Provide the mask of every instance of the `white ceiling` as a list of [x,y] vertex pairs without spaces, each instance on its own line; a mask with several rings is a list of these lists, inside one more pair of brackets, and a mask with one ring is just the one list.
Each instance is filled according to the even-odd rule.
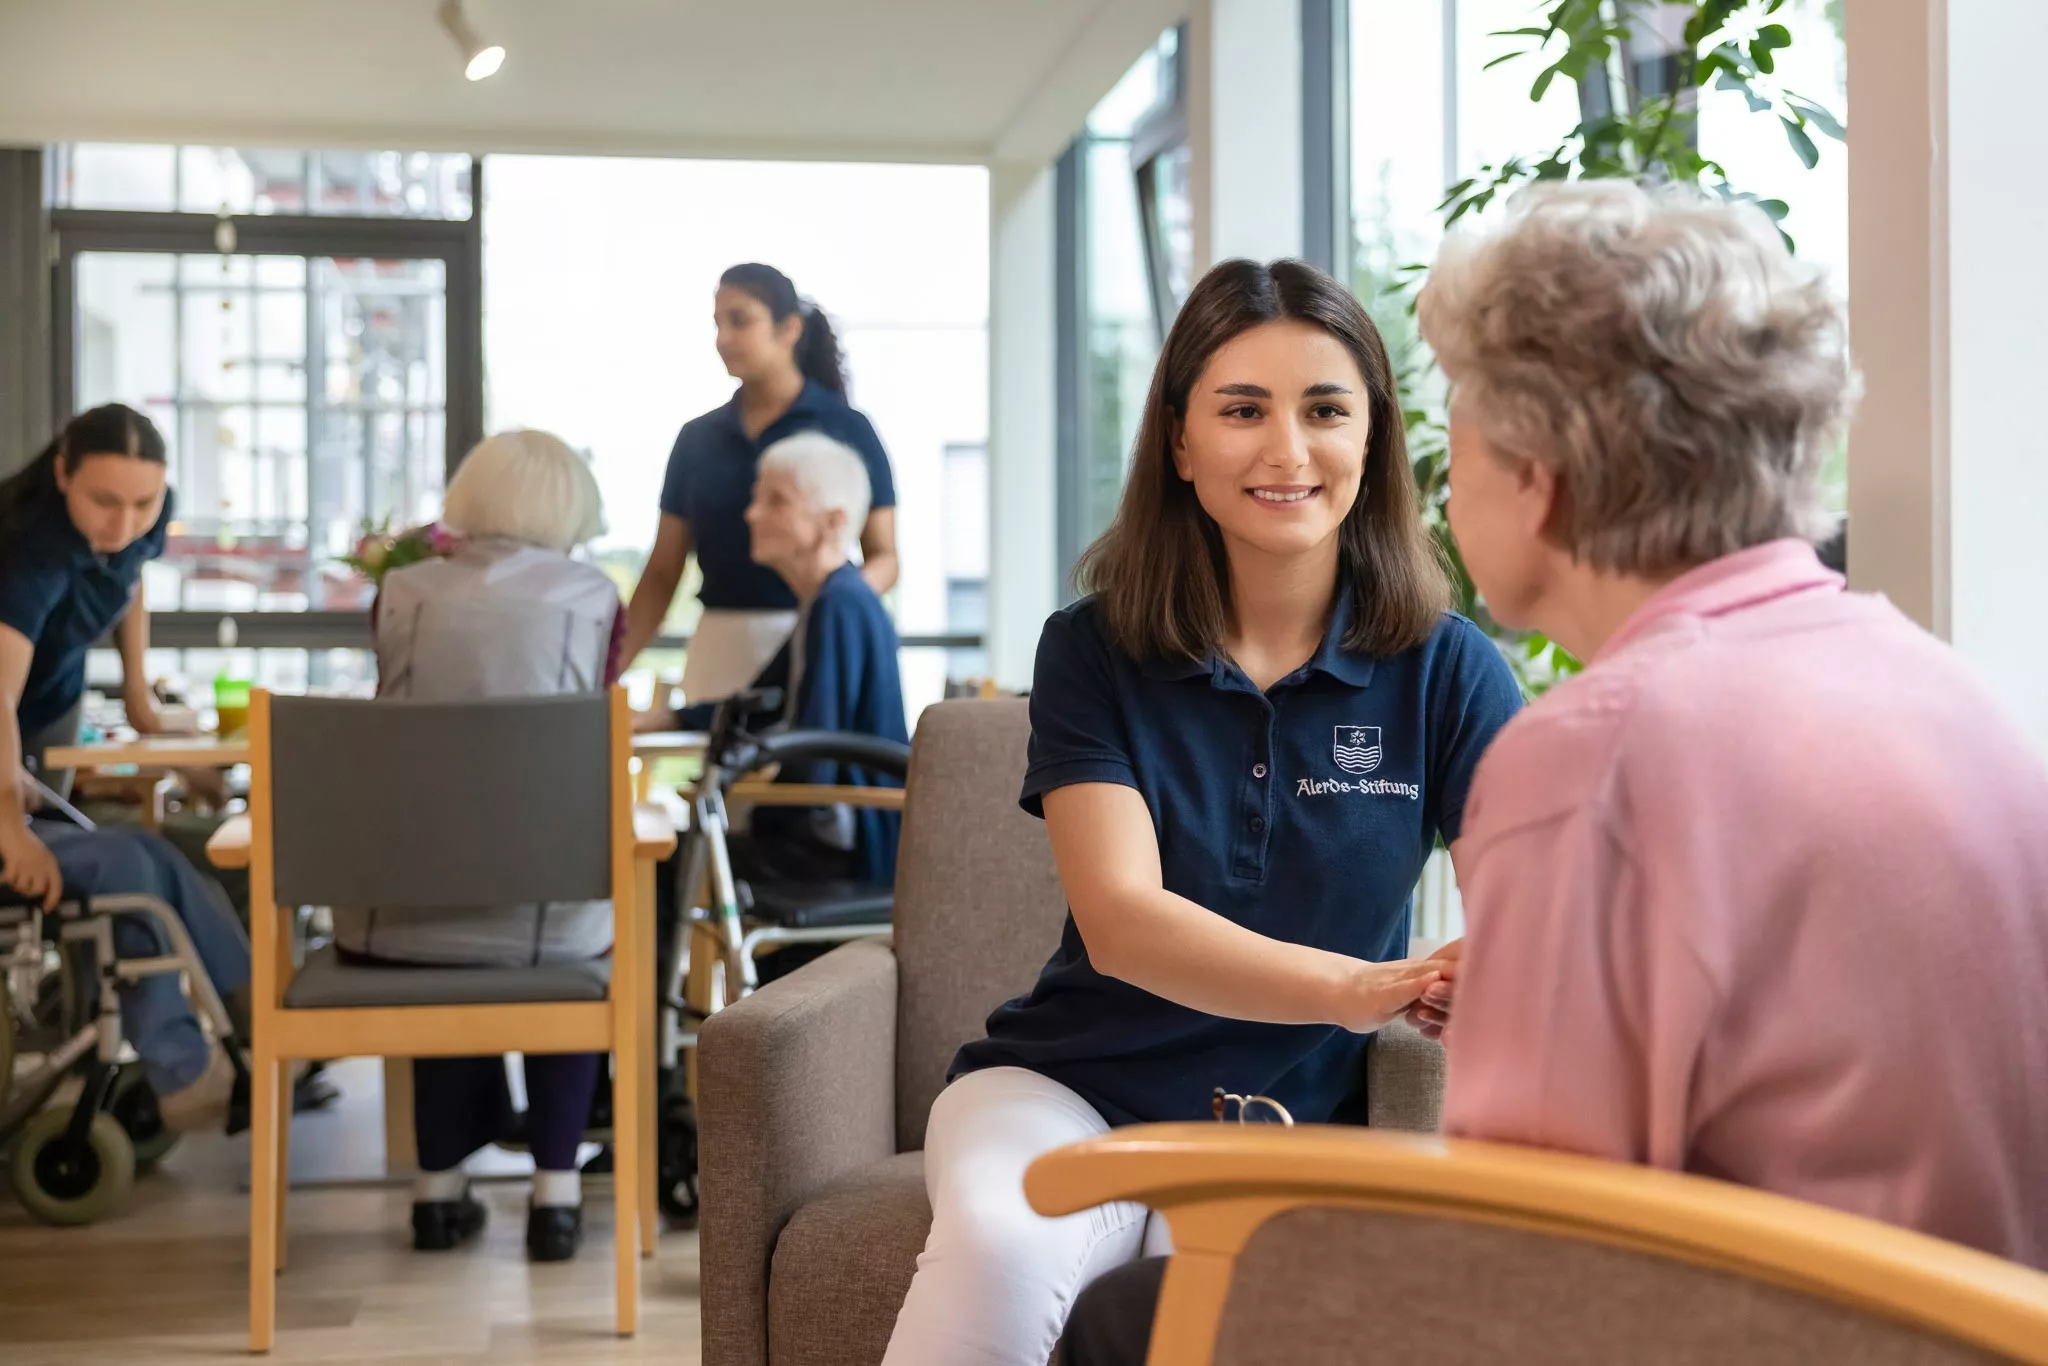
[[503,71],[480,84],[463,80],[461,55],[436,21],[436,0],[0,0],[0,143],[112,140],[299,147],[395,147],[463,151],[559,151],[856,160],[1044,162],[1057,154],[1093,105],[1153,37],[1176,20],[1185,0],[466,0],[473,25],[509,52]]

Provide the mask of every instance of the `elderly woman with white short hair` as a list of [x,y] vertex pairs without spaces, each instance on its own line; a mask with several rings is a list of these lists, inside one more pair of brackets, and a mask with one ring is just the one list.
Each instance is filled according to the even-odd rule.
[[[778,441],[762,454],[746,517],[753,560],[776,571],[799,602],[796,626],[789,640],[752,682],[752,688],[778,688],[785,696],[780,728],[860,733],[908,743],[898,661],[900,642],[886,609],[851,558],[866,520],[870,494],[868,470],[854,449],[820,432],[803,432]],[[732,845],[736,874],[777,881],[851,880],[885,886],[893,883],[899,817],[893,812],[837,806],[817,808],[758,808]],[[782,768],[778,781],[872,784],[890,781],[844,765],[822,762]],[[710,724],[715,703],[703,703],[675,713],[658,712],[647,724],[702,729]],[[774,956],[785,969],[807,955],[786,949]]]
[[[1712,1175],[1900,1224],[2041,1267],[2048,1256],[2048,779],[2039,754],[1969,666],[1879,597],[1849,593],[1808,542],[1825,531],[1818,480],[1854,398],[1843,306],[1819,267],[1795,259],[1756,210],[1623,184],[1576,184],[1525,193],[1496,225],[1449,239],[1420,298],[1420,324],[1452,384],[1449,515],[1467,566],[1497,620],[1550,635],[1590,665],[1506,727],[1483,762],[1467,808],[1460,874],[1471,935],[1457,972],[1445,1122],[1452,1132]],[[1451,1002],[1440,995],[1424,1023],[1442,1025]]]
[[[460,539],[452,553],[393,571],[384,580],[372,614],[381,698],[443,702],[597,692],[617,680],[623,616],[618,590],[604,573],[573,554],[604,529],[600,491],[586,462],[557,437],[541,431],[513,431],[488,438],[468,454],[447,488],[442,523]],[[609,952],[612,934],[610,902],[549,903],[380,915],[375,909],[336,909],[336,945],[355,960],[406,964],[508,966],[587,960]],[[421,1168],[412,1215],[416,1249],[448,1250],[481,1230],[484,1208],[470,1195],[461,1164],[480,1147],[512,1137],[516,1122],[502,1057],[415,1059],[415,1129]],[[533,1055],[523,1058],[528,1101],[526,1135],[537,1166],[526,1243],[533,1261],[571,1258],[581,1238],[581,1192],[576,1157],[604,1060],[602,1054]]]

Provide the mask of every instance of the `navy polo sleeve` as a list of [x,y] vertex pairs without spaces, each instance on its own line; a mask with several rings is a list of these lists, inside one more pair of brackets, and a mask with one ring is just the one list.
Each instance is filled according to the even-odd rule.
[[1433,795],[1432,820],[1447,846],[1459,837],[1468,793],[1481,758],[1501,728],[1518,713],[1523,704],[1520,688],[1498,648],[1471,621],[1455,616],[1446,673],[1432,700],[1435,715],[1430,789]]
[[60,568],[33,562],[28,555],[22,554],[0,564],[0,623],[20,633],[33,645],[39,641],[50,616],[67,592],[68,578]]
[[1138,787],[1129,738],[1120,707],[1117,669],[1111,646],[1093,617],[1092,604],[1058,613],[1049,619],[1041,635],[1029,704],[1031,731],[1028,746],[1028,764],[1020,801],[1025,812],[1043,818],[1043,795],[1058,788],[1086,783],[1108,783]]
[[893,508],[897,501],[888,457],[870,420],[856,409],[848,414],[846,441],[860,456],[868,471],[871,487],[871,509]]
[[687,520],[691,518],[690,479],[690,447],[692,434],[690,425],[685,425],[679,432],[669,456],[659,503],[661,512]]

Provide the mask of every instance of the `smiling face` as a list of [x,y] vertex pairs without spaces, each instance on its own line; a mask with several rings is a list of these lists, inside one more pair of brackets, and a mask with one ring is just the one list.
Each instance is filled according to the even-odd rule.
[[1348,348],[1322,328],[1307,322],[1284,320],[1253,326],[1214,352],[1190,392],[1174,446],[1174,467],[1219,529],[1234,560],[1247,552],[1280,559],[1334,551],[1339,530],[1359,497],[1370,428],[1365,382]]
[[69,472],[61,459],[56,466],[57,483],[74,526],[97,554],[117,554],[150,530],[162,513],[166,490],[166,466],[162,463],[115,453],[86,454]]

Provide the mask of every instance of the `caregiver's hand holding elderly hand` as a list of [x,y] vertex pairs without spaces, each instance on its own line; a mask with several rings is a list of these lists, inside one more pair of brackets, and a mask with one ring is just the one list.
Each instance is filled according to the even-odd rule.
[[1464,940],[1460,938],[1444,945],[1422,962],[1436,969],[1437,979],[1406,1012],[1406,1020],[1427,1038],[1434,1040],[1440,1038],[1450,1019]]

